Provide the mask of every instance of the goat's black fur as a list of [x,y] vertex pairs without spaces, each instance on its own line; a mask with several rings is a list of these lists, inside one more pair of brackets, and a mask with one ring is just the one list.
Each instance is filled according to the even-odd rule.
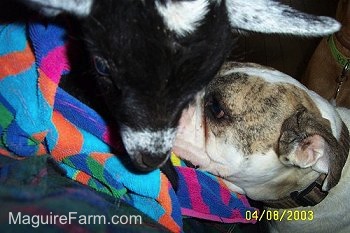
[[173,33],[166,29],[161,18],[155,10],[153,1],[145,1],[146,6],[140,1],[121,0],[117,1],[111,0],[100,0],[95,3],[91,15],[82,23],[87,40],[92,43],[88,45],[92,54],[97,54],[109,62],[111,76],[107,78],[102,78],[97,81],[103,89],[106,100],[109,106],[111,115],[118,121],[132,128],[141,130],[147,128],[155,130],[162,129],[166,127],[175,127],[182,111],[197,92],[201,89],[211,80],[218,70],[229,52],[233,41],[223,4],[219,5],[213,4],[209,15],[195,33],[180,39]]
[[[114,120],[135,130],[150,129],[154,131],[170,128],[176,128],[182,111],[189,103],[195,94],[205,86],[212,79],[231,50],[233,43],[233,36],[228,23],[224,4],[212,4],[209,13],[200,27],[193,33],[184,37],[179,37],[174,33],[168,30],[154,7],[154,1],[140,1],[120,0],[116,1],[110,0],[95,1],[92,12],[88,17],[81,20],[82,26],[87,47],[92,55],[104,58],[108,62],[110,77],[95,77],[109,110],[109,116]],[[163,159],[167,155],[160,155]]]

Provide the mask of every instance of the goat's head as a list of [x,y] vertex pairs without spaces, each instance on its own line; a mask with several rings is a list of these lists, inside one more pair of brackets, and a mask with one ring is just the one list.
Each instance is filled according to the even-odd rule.
[[136,166],[144,170],[150,170],[161,166],[169,156],[175,136],[177,125],[183,109],[189,104],[195,94],[205,86],[213,78],[231,49],[234,41],[232,29],[255,31],[269,33],[281,33],[305,35],[322,35],[331,33],[339,29],[339,24],[330,18],[310,16],[296,11],[272,1],[262,0],[255,1],[237,0],[129,0],[20,0],[31,5],[47,15],[53,16],[63,12],[72,14],[80,18],[97,70],[100,75],[97,82],[104,92],[105,99],[112,117],[119,123],[125,148]]

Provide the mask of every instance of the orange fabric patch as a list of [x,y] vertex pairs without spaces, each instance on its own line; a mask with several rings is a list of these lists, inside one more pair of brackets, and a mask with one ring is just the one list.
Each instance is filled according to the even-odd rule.
[[47,131],[43,131],[43,132],[36,133],[31,136],[36,140],[36,141],[41,142],[44,140],[47,134]]
[[79,171],[75,178],[76,180],[85,185],[88,185],[88,181],[90,180],[91,176],[88,175],[84,172]]
[[93,152],[90,154],[91,158],[92,158],[97,161],[98,161],[99,164],[104,165],[106,160],[107,160],[111,157],[116,155],[114,155],[109,153],[103,153]]
[[19,52],[10,53],[0,57],[0,80],[6,78],[7,76],[11,76],[16,75],[28,69],[33,65],[35,58],[33,53],[29,45],[30,44],[27,44],[24,50]]
[[45,146],[42,144],[40,144],[38,149],[36,153],[39,157],[40,156],[48,154],[48,151],[47,151]]
[[48,78],[47,76],[42,70],[38,69],[39,75],[38,81],[39,83],[39,87],[45,99],[51,107],[53,107],[55,99],[56,90],[57,88],[57,84]]
[[11,155],[7,150],[0,148],[0,154],[6,156],[11,157]]
[[58,135],[57,143],[55,147],[52,151],[51,153],[56,160],[58,161],[62,161],[66,156],[73,155],[80,153],[83,143],[83,137],[79,130],[67,120],[59,113],[55,111],[53,113],[52,120],[58,132],[57,131]]

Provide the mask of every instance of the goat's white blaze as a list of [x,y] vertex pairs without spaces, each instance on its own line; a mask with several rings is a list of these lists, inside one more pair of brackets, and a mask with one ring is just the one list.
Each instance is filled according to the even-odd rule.
[[133,130],[132,128],[125,126],[121,126],[121,136],[126,150],[131,156],[135,154],[135,152],[141,152],[153,154],[157,154],[159,155],[167,153],[171,150],[176,134],[176,128],[169,128],[164,130],[154,131],[149,129],[145,129],[141,131]]
[[209,10],[208,8],[209,4],[208,0],[197,0],[193,1],[177,1],[175,2],[171,1],[167,1],[165,5],[164,5],[156,1],[156,7],[159,13],[163,18],[166,26],[180,36],[184,36],[187,34],[194,32],[201,22],[205,17]]

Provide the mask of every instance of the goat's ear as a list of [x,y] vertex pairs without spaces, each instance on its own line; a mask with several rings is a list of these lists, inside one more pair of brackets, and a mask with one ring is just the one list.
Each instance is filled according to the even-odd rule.
[[328,174],[324,183],[322,189],[326,191],[335,186],[338,182],[340,178],[342,169],[348,157],[349,145],[349,140],[342,140],[343,137],[348,138],[349,136],[345,124],[343,130],[341,140],[338,140],[334,137],[328,120],[309,112],[305,108],[301,108],[294,114],[284,121],[282,125],[278,148],[278,153],[280,161],[287,166],[296,166],[302,168],[310,168],[318,172]]
[[335,32],[340,29],[340,24],[335,20],[331,18],[322,16],[315,16],[300,12],[285,5],[279,4],[278,2],[270,0],[257,0],[253,1],[241,0],[226,0],[226,5],[230,23],[233,28],[266,33],[280,33],[307,36],[318,36],[327,35]]
[[29,6],[37,10],[41,13],[48,16],[55,16],[61,13],[67,13],[82,17],[89,15],[94,0],[20,0],[20,1]]

